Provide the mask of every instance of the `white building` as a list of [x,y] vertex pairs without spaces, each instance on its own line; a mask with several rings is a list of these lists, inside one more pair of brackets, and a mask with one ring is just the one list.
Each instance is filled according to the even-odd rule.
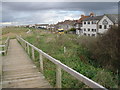
[[76,25],[75,29],[76,27],[76,34],[81,35],[82,35],[82,31],[81,26],[82,28],[82,21],[86,18],[95,16],[94,15],[94,13],[90,13],[90,15],[86,16],[85,15],[81,15],[80,19],[78,20],[77,21],[75,25]]
[[35,24],[35,28],[39,28],[48,29],[49,24]]
[[82,35],[91,36],[95,36],[104,34],[108,29],[109,31],[109,28],[113,25],[118,25],[118,15],[116,14],[107,14],[100,16],[96,16],[85,18],[82,22],[82,28],[81,26],[82,31]]

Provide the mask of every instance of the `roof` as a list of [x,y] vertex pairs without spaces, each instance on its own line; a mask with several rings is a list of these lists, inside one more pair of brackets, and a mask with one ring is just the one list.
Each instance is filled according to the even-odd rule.
[[67,25],[72,25],[78,21],[76,20],[64,20],[66,21],[58,22],[57,25],[61,24],[64,25],[69,24]]
[[86,18],[91,17],[89,16],[84,16],[80,18],[77,22],[78,23],[82,23],[82,21]]
[[35,26],[46,26],[50,24],[48,24],[35,24]]
[[90,15],[86,16],[85,15],[81,15],[81,17],[78,21],[77,19],[77,23],[82,23],[82,21],[86,18],[93,16],[94,16],[94,13],[92,12],[91,11]]
[[97,20],[101,20],[102,19],[104,15],[100,16],[95,16],[86,18],[82,21],[86,21]]
[[118,14],[105,14],[101,16],[89,17],[84,19],[83,21],[87,21],[96,20],[100,20],[104,17],[102,16],[107,16],[113,23],[117,24],[118,22]]
[[117,24],[118,22],[118,14],[105,14],[113,23]]

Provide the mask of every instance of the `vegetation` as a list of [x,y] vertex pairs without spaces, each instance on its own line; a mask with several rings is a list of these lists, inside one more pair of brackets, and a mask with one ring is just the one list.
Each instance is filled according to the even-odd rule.
[[[106,87],[107,88],[114,88],[118,87],[118,78],[120,79],[117,74],[117,68],[119,68],[119,63],[115,64],[114,60],[116,60],[116,62],[119,62],[117,57],[115,58],[108,58],[109,54],[113,54],[113,56],[118,55],[118,53],[113,49],[115,48],[110,45],[115,45],[110,42],[112,41],[110,40],[115,41],[116,38],[109,40],[107,40],[115,36],[116,36],[117,33],[115,33],[112,37],[109,31],[107,34],[102,37],[95,38],[93,37],[89,37],[79,36],[81,37],[71,34],[65,34],[60,36],[57,34],[53,34],[47,31],[43,30],[35,30],[37,29],[32,30],[32,33],[26,34],[26,30],[27,31],[29,30],[25,28],[19,28],[20,29],[18,30],[24,29],[23,32],[19,32],[19,36],[20,35],[22,35],[26,40],[42,50],[50,55],[55,58],[59,60],[63,63],[77,71],[91,79]],[[87,88],[89,87],[85,85],[81,82],[77,80],[72,76],[66,72],[64,71],[62,71],[62,87],[65,88]],[[55,72],[56,66],[51,62],[45,58],[44,59],[44,74],[45,76],[51,84],[51,85],[55,86],[55,80],[56,74]],[[35,51],[35,63],[39,69],[39,53]],[[13,31],[16,30],[17,28],[12,28]],[[66,52],[64,52],[64,47],[66,48]],[[8,33],[4,33],[5,36]],[[117,53],[117,54],[114,55],[113,53]],[[112,63],[107,63],[107,61],[110,62]],[[107,53],[109,51],[112,53]],[[15,34],[17,33],[18,34],[17,32],[14,32]],[[115,28],[114,32],[116,30]],[[10,32],[11,34],[12,32],[12,31]],[[111,48],[108,47],[110,46]],[[114,66],[113,64],[114,62]]]
[[76,30],[75,28],[72,28],[66,31],[63,32],[67,33],[71,33],[75,34]]
[[[36,33],[36,31],[34,31],[34,35],[25,38],[26,40],[42,50],[50,55],[55,58],[59,60],[63,63],[67,65],[77,71],[91,79],[92,79],[97,82],[108,88],[112,88],[117,87],[117,76],[109,70],[105,69],[107,70],[102,69],[99,65],[99,67],[96,65],[95,64],[94,60],[92,60],[91,55],[91,53],[89,49],[85,48],[85,46],[81,44],[78,44],[79,39],[80,40],[82,40],[89,39],[86,37],[78,37],[75,35],[68,34],[62,35],[60,36],[56,34],[46,33],[43,34],[42,32],[40,33]],[[71,87],[75,88],[80,87],[84,88],[87,87],[87,86],[82,83],[78,81],[70,75],[64,71],[63,70],[62,84],[63,82],[62,87],[66,88]],[[44,72],[46,77],[54,87],[55,84],[55,68],[54,64],[49,61],[46,59],[44,59],[44,65],[45,70]],[[40,55],[36,55],[36,62],[37,62],[39,61],[38,56]],[[95,38],[88,38],[90,39],[87,41],[91,40],[95,41]],[[64,54],[64,47],[66,47],[66,51]],[[89,42],[88,42],[89,45],[93,42]],[[99,76],[100,74],[102,77]],[[36,65],[38,66],[40,65]],[[97,78],[99,77],[99,79]]]

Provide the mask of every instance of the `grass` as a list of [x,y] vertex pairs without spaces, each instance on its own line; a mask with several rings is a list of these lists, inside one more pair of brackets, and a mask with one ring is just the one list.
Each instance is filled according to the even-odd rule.
[[8,37],[8,36],[12,39],[16,38],[16,35],[20,35],[25,36],[31,35],[26,33],[29,29],[30,28],[19,27],[21,28],[15,27],[8,27],[6,28],[2,28],[1,30],[2,34],[2,38],[4,38]]
[[[76,36],[71,34],[58,36],[57,34],[45,33],[37,33],[33,32],[35,33],[31,36],[25,38],[26,40],[42,50],[50,55],[55,58],[59,60],[63,63],[77,71],[91,79],[99,83],[107,88],[113,88],[117,87],[116,78],[116,76],[109,70],[105,70],[99,67],[95,67],[91,64],[94,63],[90,59],[89,57],[90,53],[87,49],[82,47],[83,46],[78,45],[76,41],[79,38]],[[64,71],[62,71],[62,87],[65,88],[83,88],[88,87],[82,83],[74,78],[70,75]],[[51,85],[55,86],[55,68],[54,64],[49,61],[45,59],[44,60],[44,70],[45,68],[44,74],[48,80],[51,84]],[[66,47],[66,53],[64,53],[64,47]],[[99,76],[101,72],[102,72],[102,77]],[[36,55],[36,58],[38,59],[38,55]],[[102,84],[101,82],[102,79]],[[98,78],[99,77],[99,80]]]

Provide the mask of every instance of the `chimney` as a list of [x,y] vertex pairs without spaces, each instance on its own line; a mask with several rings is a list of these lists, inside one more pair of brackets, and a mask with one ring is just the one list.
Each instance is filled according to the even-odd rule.
[[94,15],[95,14],[91,12],[90,15],[90,17],[93,17]]
[[82,14],[81,17],[82,18],[85,16]]

